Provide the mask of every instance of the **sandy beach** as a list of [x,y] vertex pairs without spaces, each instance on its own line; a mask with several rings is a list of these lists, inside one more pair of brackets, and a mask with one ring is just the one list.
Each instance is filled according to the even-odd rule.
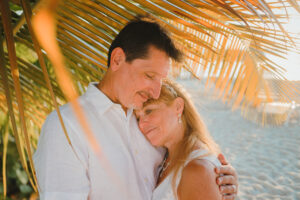
[[187,80],[183,81],[179,82],[187,88],[195,102],[198,109],[205,121],[211,134],[220,146],[226,157],[229,161],[236,169],[239,175],[239,189],[238,200],[245,200],[255,199],[260,200],[300,200],[300,125],[299,120],[295,123],[278,127],[273,127],[269,126],[263,128],[256,124],[243,118],[239,109],[235,111],[231,111],[231,107],[225,105],[219,100],[214,99],[210,92],[204,92],[204,87],[196,81]]

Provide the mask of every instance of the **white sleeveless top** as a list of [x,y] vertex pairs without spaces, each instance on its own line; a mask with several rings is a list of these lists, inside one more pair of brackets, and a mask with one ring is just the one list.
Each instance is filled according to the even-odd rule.
[[[170,173],[155,189],[153,192],[152,200],[177,200],[172,189],[172,185],[173,173]],[[215,155],[205,155],[209,152],[205,149],[198,149],[191,152],[187,160],[184,165],[185,166],[182,166],[177,175],[176,180],[176,193],[180,182],[183,168],[191,161],[197,159],[198,157],[202,157],[199,159],[204,159],[210,161],[213,165],[217,166],[221,166],[220,162],[219,161]],[[205,156],[203,157],[200,156]]]

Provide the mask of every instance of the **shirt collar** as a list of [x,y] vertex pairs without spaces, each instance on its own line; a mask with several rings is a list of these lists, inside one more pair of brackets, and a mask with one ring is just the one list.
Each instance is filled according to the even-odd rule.
[[[97,88],[98,83],[96,82],[90,82],[88,86],[86,91],[84,95],[83,95],[88,102],[92,104],[92,105],[100,115],[104,113],[110,108],[114,106],[119,107],[122,109],[120,104],[117,104],[111,101],[102,91]],[[132,114],[134,109],[130,108],[128,109],[127,110],[127,115],[129,118]]]
[[95,108],[98,113],[102,114],[107,111],[110,107],[114,105],[114,104],[102,91],[97,88],[98,83],[96,82],[90,82],[88,86],[86,91],[83,96],[85,97],[86,101],[87,101]]

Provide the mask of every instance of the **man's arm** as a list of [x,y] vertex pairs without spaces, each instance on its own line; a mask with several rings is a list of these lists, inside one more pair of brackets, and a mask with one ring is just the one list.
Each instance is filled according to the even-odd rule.
[[86,200],[89,193],[89,181],[87,175],[87,171],[85,163],[87,162],[87,152],[82,141],[80,139],[78,135],[76,135],[64,120],[72,144],[76,152],[76,155],[67,140],[57,116],[56,112],[52,112],[49,116],[43,126],[39,140],[37,150],[34,155],[34,163],[39,186],[40,199],[43,200],[53,199],[58,200],[66,200],[70,199],[75,200]]
[[238,179],[236,171],[226,160],[223,154],[219,154],[218,158],[222,165],[223,166],[215,168],[215,171],[217,175],[217,177],[216,181],[219,186],[220,192],[222,194],[223,198],[223,200],[233,200],[236,198],[238,190]]

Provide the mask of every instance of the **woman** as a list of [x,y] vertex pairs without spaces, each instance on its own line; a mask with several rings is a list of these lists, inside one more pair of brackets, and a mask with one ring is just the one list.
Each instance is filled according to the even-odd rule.
[[138,120],[140,129],[153,146],[159,147],[163,147],[167,148],[167,153],[161,168],[156,188],[153,194],[153,200],[171,200],[176,199],[185,200],[197,200],[195,199],[215,200],[222,199],[216,180],[216,175],[214,171],[215,166],[221,165],[216,157],[219,152],[218,147],[209,134],[191,99],[183,88],[170,80],[166,80],[162,85],[160,97],[156,100],[152,99],[145,102],[143,109],[135,112]]

